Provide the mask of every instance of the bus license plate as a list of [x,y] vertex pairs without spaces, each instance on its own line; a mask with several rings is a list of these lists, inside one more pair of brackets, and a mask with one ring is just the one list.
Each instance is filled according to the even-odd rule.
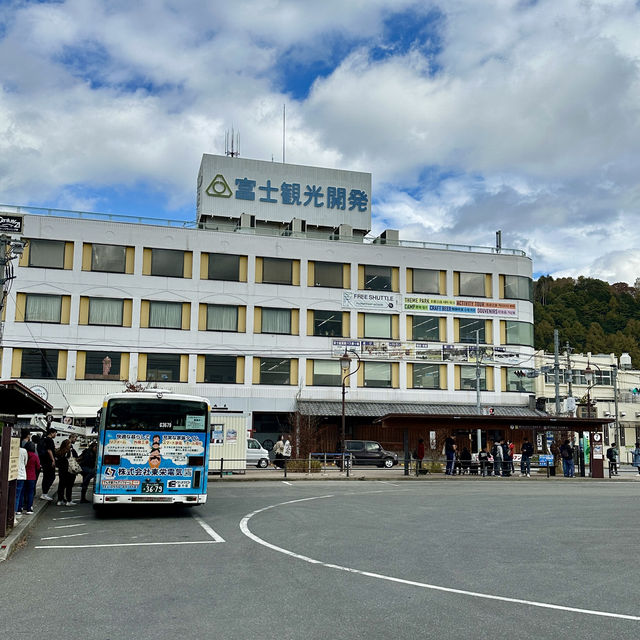
[[141,491],[142,493],[146,493],[148,494],[152,493],[154,494],[163,493],[164,488],[163,484],[157,483],[159,484],[153,483],[154,484],[148,483],[150,484],[142,484]]

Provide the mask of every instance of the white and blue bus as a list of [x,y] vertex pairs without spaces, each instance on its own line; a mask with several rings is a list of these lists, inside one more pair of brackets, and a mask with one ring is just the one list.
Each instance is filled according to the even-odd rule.
[[181,503],[187,505],[197,505],[206,503],[210,435],[210,406],[208,400],[202,397],[176,394],[160,389],[153,389],[145,391],[117,393],[105,397],[99,420],[97,467],[93,499],[94,508],[98,511],[103,505],[128,504]]

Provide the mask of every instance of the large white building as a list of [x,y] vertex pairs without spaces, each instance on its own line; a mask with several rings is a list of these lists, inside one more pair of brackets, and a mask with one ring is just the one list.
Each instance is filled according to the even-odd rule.
[[212,403],[251,414],[256,431],[275,432],[304,401],[307,413],[317,400],[319,414],[327,415],[340,404],[342,375],[338,358],[346,351],[353,357],[351,371],[361,367],[348,380],[348,403],[390,403],[409,412],[419,405],[476,406],[476,338],[480,343],[481,404],[485,407],[529,407],[534,382],[521,374],[533,365],[532,263],[522,251],[491,247],[448,245],[401,240],[393,229],[371,238],[371,174],[204,155],[198,177],[196,222],[188,224],[131,217],[44,210],[26,207],[3,207],[5,213],[23,215],[22,237],[28,240],[3,310],[2,379],[15,378],[46,396],[58,414],[79,417],[94,414],[105,393],[122,390],[124,381],[148,383],[208,397]]

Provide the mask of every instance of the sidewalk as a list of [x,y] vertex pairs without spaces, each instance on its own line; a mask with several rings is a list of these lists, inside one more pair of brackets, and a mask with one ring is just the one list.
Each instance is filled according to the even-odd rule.
[[[55,500],[52,502],[40,499],[41,493],[37,493],[34,499],[33,508],[34,513],[30,515],[24,515],[18,520],[14,521],[14,527],[10,529],[6,537],[0,541],[0,562],[6,560],[19,545],[26,539],[40,517],[50,504],[55,504]],[[49,491],[49,495],[56,496],[57,486],[57,479]]]

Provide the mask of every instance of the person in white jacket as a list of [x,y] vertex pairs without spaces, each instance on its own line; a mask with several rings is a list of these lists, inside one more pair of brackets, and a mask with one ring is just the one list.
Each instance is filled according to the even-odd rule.
[[28,455],[27,450],[21,447],[19,451],[18,473],[16,487],[15,511],[16,519],[22,516],[22,502],[24,486],[27,477],[26,470],[26,466],[28,459]]

